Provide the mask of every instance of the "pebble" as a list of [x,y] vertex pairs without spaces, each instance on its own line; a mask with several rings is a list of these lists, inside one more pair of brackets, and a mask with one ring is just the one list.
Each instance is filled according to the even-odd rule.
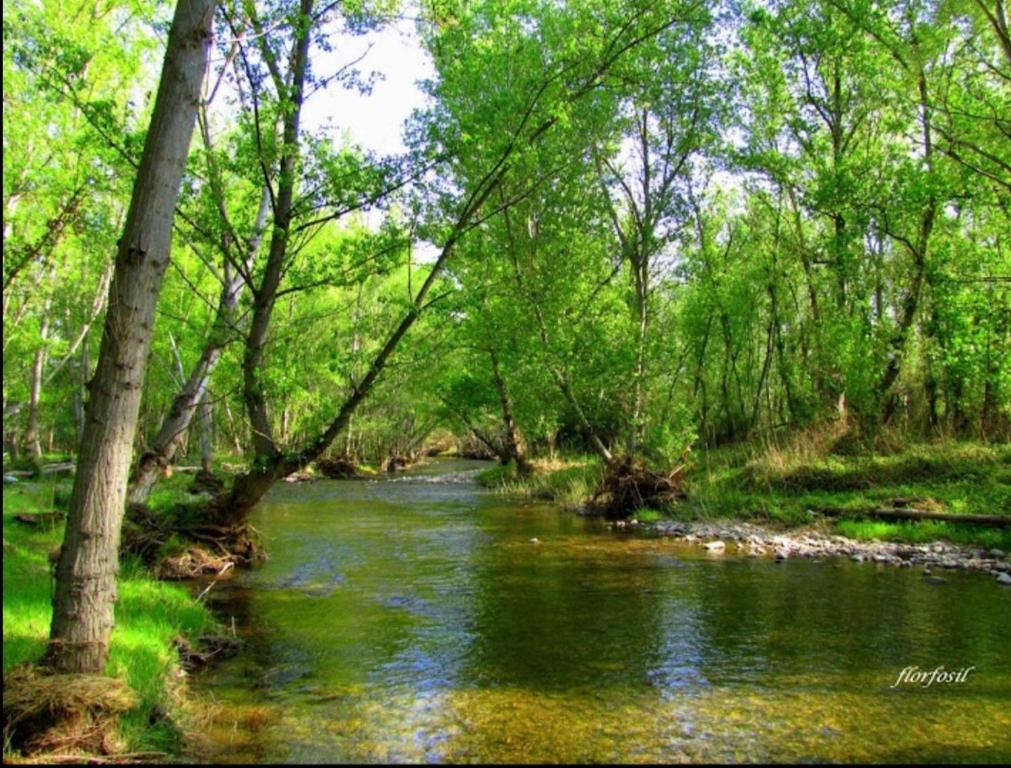
[[[698,523],[669,520],[643,526],[659,534],[675,537],[686,543],[699,545],[712,553],[724,553],[728,542],[736,542],[749,558],[772,554],[777,564],[791,558],[815,558],[847,556],[856,563],[872,562],[901,567],[922,566],[924,577],[931,577],[931,569],[977,571],[994,575],[1001,574],[1009,580],[999,579],[1004,584],[1011,584],[1011,563],[1002,549],[981,550],[940,542],[919,545],[893,542],[860,542],[838,535],[824,535],[817,532],[774,533],[758,524],[736,521]],[[946,580],[928,580],[939,585]]]
[[998,572],[996,579],[997,582],[1003,585],[1011,585],[1011,575],[1006,572]]

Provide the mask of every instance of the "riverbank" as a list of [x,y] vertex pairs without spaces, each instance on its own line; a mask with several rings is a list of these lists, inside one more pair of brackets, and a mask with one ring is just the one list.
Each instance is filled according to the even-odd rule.
[[[942,565],[950,560],[968,569],[1003,572],[995,567],[1007,561],[987,553],[1011,551],[1011,528],[944,521],[884,521],[864,518],[866,511],[900,502],[918,509],[958,515],[1001,515],[1011,518],[1011,447],[966,443],[912,445],[890,453],[818,454],[798,450],[733,448],[704,452],[693,456],[685,476],[687,499],[666,510],[638,510],[633,528],[650,529],[659,534],[740,544],[757,554],[815,556],[833,554],[888,562]],[[529,478],[519,478],[509,467],[495,467],[479,475],[480,483],[503,491],[556,501],[581,512],[599,484],[603,468],[594,457],[572,457],[551,462],[535,462],[538,471]]]
[[[105,759],[115,759],[115,755],[143,753],[149,759],[178,754],[199,714],[185,695],[186,675],[180,660],[179,646],[199,647],[199,638],[213,632],[217,625],[210,612],[181,585],[157,581],[135,559],[122,562],[116,618],[105,675],[124,682],[137,705],[124,715],[102,749],[112,753]],[[3,491],[3,671],[5,677],[21,664],[38,660],[45,649],[51,615],[51,553],[59,549],[63,536],[62,512],[69,498],[70,479],[46,478],[5,483]],[[83,751],[71,743],[34,758],[43,760]],[[5,731],[4,762],[28,759],[26,755],[8,752],[8,735]],[[5,685],[5,716],[8,690]]]
[[856,562],[866,562],[903,567],[923,566],[923,575],[936,583],[945,583],[941,572],[954,569],[986,573],[1011,586],[1011,562],[1006,551],[996,548],[987,549],[964,546],[943,541],[921,544],[913,544],[882,540],[864,541],[831,533],[822,523],[784,532],[771,530],[768,526],[731,520],[697,521],[691,522],[668,520],[644,523],[634,519],[626,523],[613,523],[620,529],[647,531],[661,536],[672,537],[703,548],[714,556],[740,554],[752,557],[771,557],[778,561],[794,558],[819,559],[830,557],[847,557]]
[[[479,490],[469,479],[491,465],[438,459],[398,477],[374,481],[331,481],[278,487],[250,516],[270,546],[271,559],[208,596],[222,617],[234,616],[246,650],[193,678],[193,691],[223,704],[205,727],[206,749],[195,759],[214,762],[481,763],[729,763],[948,762],[1007,759],[1008,632],[1011,591],[978,574],[944,571],[947,584],[934,586],[919,569],[797,558],[778,565],[773,559],[735,556],[731,541],[723,557],[664,538],[605,530],[602,521],[559,512],[557,505]],[[890,688],[908,665],[930,670],[941,664],[976,667],[965,685]]]

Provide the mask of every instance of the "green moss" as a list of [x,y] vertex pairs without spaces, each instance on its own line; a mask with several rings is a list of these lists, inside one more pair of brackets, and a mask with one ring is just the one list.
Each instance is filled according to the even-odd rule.
[[[124,679],[137,693],[142,706],[124,719],[122,731],[131,750],[175,751],[181,746],[179,730],[167,719],[151,725],[152,710],[173,712],[171,697],[172,682],[178,673],[178,658],[172,642],[179,635],[193,639],[215,627],[209,612],[191,597],[183,586],[155,581],[135,560],[122,563],[115,626],[106,673]],[[11,519],[16,514],[46,511],[52,507],[53,492],[60,482],[36,482],[4,487],[3,588],[3,672],[17,664],[38,659],[44,651],[50,623],[52,580],[48,555],[62,544],[63,524],[29,527]]]

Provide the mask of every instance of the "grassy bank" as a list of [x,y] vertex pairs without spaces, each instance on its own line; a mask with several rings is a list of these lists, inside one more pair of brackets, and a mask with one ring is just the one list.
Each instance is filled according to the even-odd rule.
[[503,492],[527,497],[554,501],[570,508],[579,508],[592,496],[603,475],[603,466],[596,457],[587,455],[560,457],[553,459],[534,459],[531,463],[535,471],[527,477],[519,477],[513,464],[505,465],[496,464],[476,475],[478,483],[489,488],[494,488]]
[[[810,512],[829,508],[859,511],[884,505],[897,498],[913,499],[917,509],[958,514],[1011,514],[1011,447],[968,443],[915,444],[884,452],[831,453],[800,439],[784,447],[745,446],[694,453],[686,478],[688,500],[669,510],[638,512],[639,520],[651,520],[661,516],[682,519],[731,518],[765,522],[782,529],[810,524],[821,517]],[[603,472],[599,460],[582,456],[540,464],[534,476],[519,479],[511,467],[493,467],[478,478],[486,486],[577,506],[591,497]],[[961,544],[1011,549],[1011,530],[937,521],[891,522],[841,517],[825,522],[833,532],[854,538],[918,542],[945,540]]]
[[[182,744],[186,710],[181,694],[181,674],[173,640],[180,636],[192,639],[212,629],[215,623],[207,610],[180,585],[156,581],[135,561],[122,563],[116,619],[106,674],[124,680],[136,694],[141,706],[123,718],[119,735],[126,751],[177,752]],[[3,486],[3,674],[21,662],[38,660],[45,648],[51,614],[51,593],[50,552],[59,549],[63,534],[63,523],[44,523],[33,527],[12,519],[18,514],[48,512],[64,505],[69,497],[70,480],[43,479]]]

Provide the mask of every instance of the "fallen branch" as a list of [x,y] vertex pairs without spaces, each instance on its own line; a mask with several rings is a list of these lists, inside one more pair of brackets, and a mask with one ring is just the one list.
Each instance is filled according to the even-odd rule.
[[999,527],[1011,527],[1011,516],[975,514],[963,514],[932,512],[922,510],[881,507],[877,508],[851,509],[832,507],[827,507],[814,510],[825,515],[835,517],[843,516],[848,517],[867,517],[886,520],[933,521],[961,523]]
[[62,462],[45,465],[40,468],[40,474],[44,475],[53,474],[73,474],[75,466],[73,462]]

